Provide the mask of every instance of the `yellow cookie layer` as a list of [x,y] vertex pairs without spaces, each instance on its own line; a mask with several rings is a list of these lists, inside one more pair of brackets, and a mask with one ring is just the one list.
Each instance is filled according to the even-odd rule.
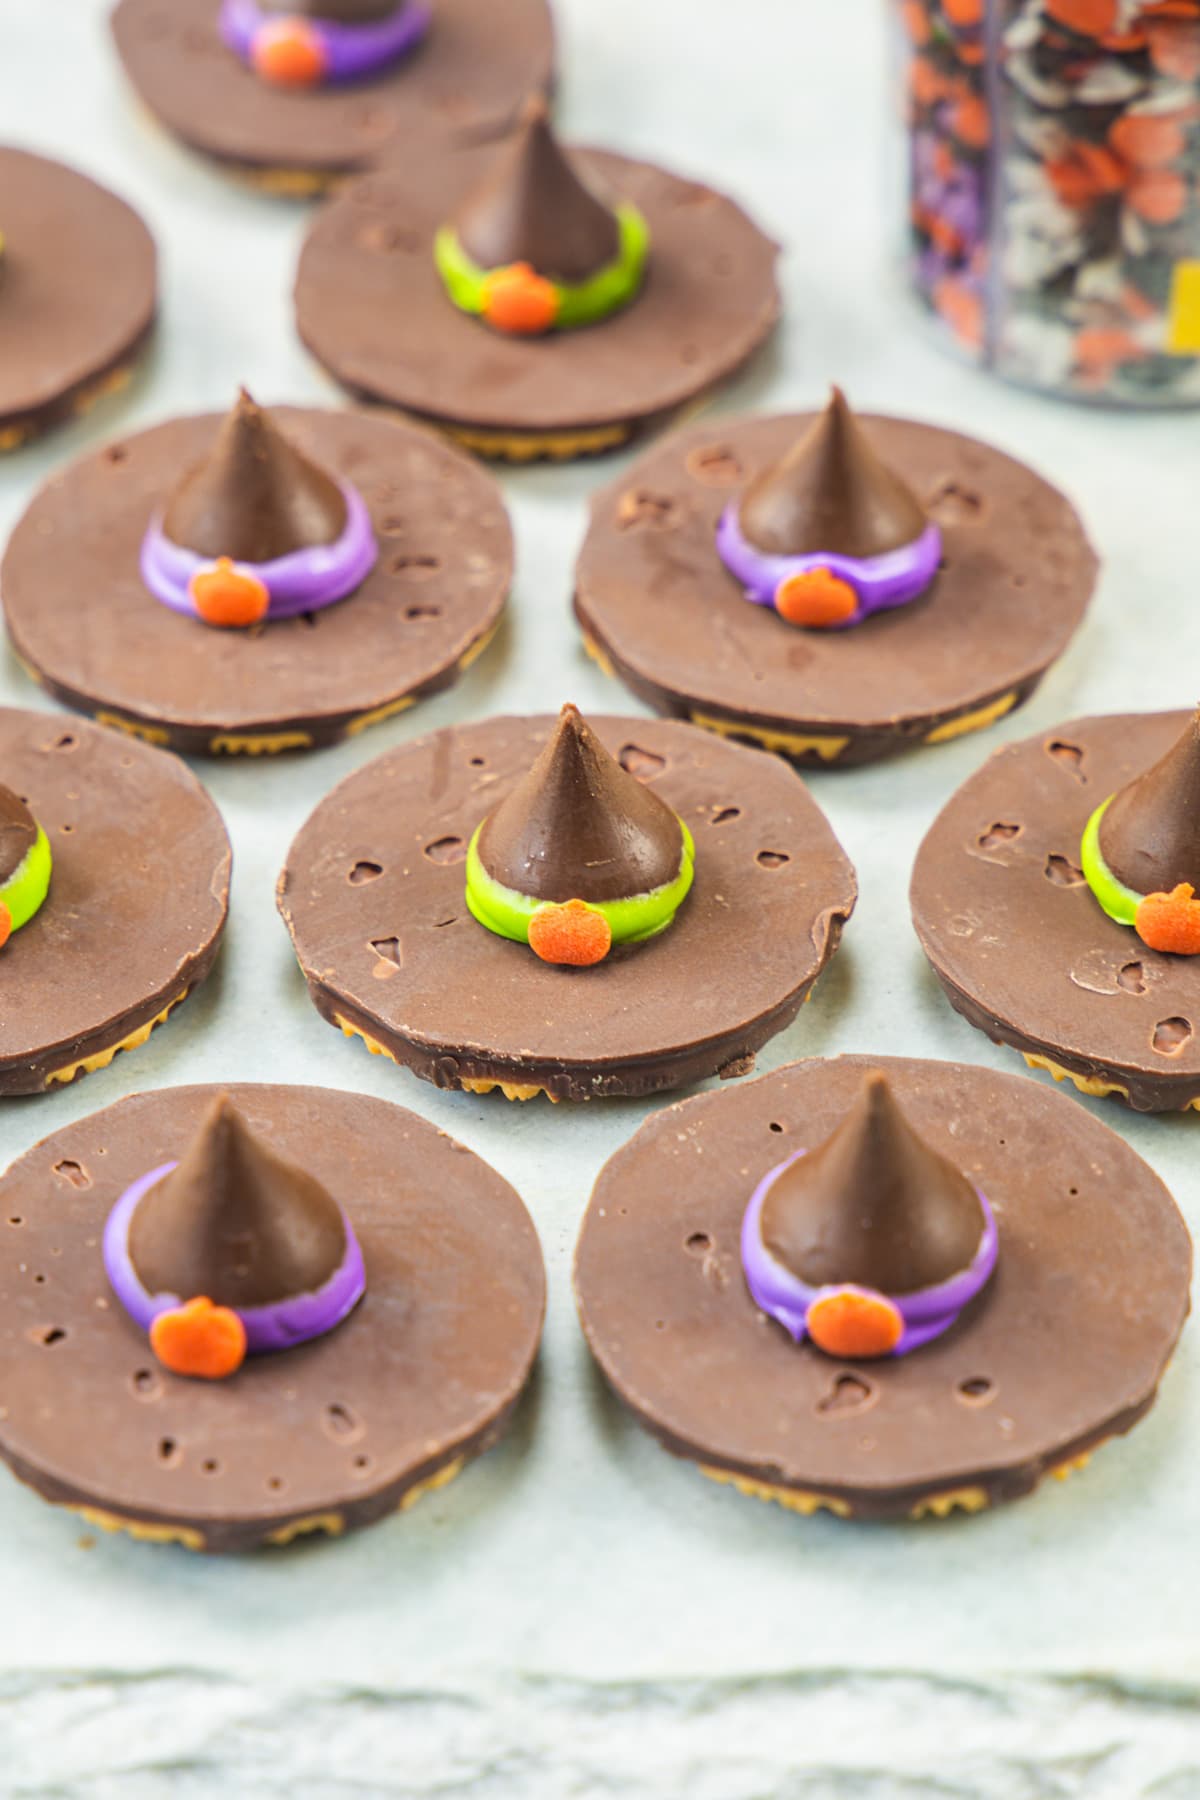
[[272,755],[286,751],[312,748],[313,740],[311,734],[301,731],[284,731],[279,733],[257,734],[243,734],[227,733],[217,734],[210,740],[209,749],[211,754],[246,755]]
[[946,721],[929,732],[924,741],[929,744],[945,742],[987,727],[1006,715],[1017,703],[1018,696],[1015,689],[985,706]]
[[616,679],[616,670],[606,651],[600,646],[598,642],[585,632],[582,636],[585,652],[597,665],[603,674],[612,679]]
[[345,728],[345,736],[354,737],[373,726],[401,713],[415,704],[415,696],[406,695],[358,716],[348,722]]
[[49,1073],[44,1084],[48,1088],[55,1083],[68,1084],[81,1074],[91,1073],[110,1065],[118,1053],[135,1049],[147,1041],[155,1027],[165,1023],[171,1011],[185,999],[189,990],[185,988],[183,992],[167,1003],[161,1012],[114,1045]]
[[[1068,1079],[1080,1093],[1093,1097],[1107,1097],[1114,1094],[1119,1095],[1128,1101],[1130,1092],[1123,1084],[1108,1081],[1101,1077],[1080,1075],[1069,1070],[1041,1053],[1021,1052],[1028,1067],[1042,1070],[1050,1074],[1057,1083]],[[1188,1101],[1182,1111],[1193,1109],[1200,1112],[1200,1095]]]
[[557,433],[520,433],[444,424],[446,433],[465,448],[484,457],[521,463],[542,459],[561,461],[598,453],[623,445],[633,436],[634,423]]
[[175,1543],[193,1551],[203,1551],[206,1541],[202,1533],[194,1528],[151,1523],[133,1519],[107,1511],[87,1506],[72,1506],[67,1508],[89,1524],[110,1534],[123,1533],[140,1541],[159,1543]]
[[166,747],[169,743],[169,733],[163,728],[124,718],[120,715],[105,711],[100,711],[93,715],[96,723],[121,732],[131,737],[157,747]]
[[526,1102],[543,1094],[555,1104],[558,1100],[542,1086],[537,1084],[512,1083],[494,1079],[463,1078],[461,1082],[462,1090],[485,1096],[499,1088],[505,1098],[510,1101]]
[[794,756],[816,753],[824,762],[833,762],[845,750],[850,741],[848,736],[788,733],[694,711],[690,713],[691,722],[722,737],[750,739],[768,751]]

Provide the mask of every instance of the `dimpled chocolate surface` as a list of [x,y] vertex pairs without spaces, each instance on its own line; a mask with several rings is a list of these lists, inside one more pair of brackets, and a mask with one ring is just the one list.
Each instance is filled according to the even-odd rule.
[[33,431],[69,415],[91,384],[121,368],[137,353],[152,328],[158,300],[155,244],[142,220],[127,204],[77,171],[21,150],[0,147],[0,229],[6,241],[0,278],[0,426]]
[[353,597],[313,614],[240,631],[214,629],[157,603],[142,583],[138,556],[147,524],[177,483],[210,449],[222,415],[179,419],[111,445],[55,474],[35,498],[10,540],[1,572],[9,631],[20,654],[57,698],[85,712],[107,712],[165,733],[172,746],[199,755],[219,748],[221,735],[296,731],[318,746],[343,737],[349,724],[408,695],[421,696],[449,686],[469,651],[489,634],[499,619],[512,574],[512,536],[499,491],[484,470],[431,434],[382,418],[279,406],[271,416],[302,453],[359,488],[368,506],[380,547],[377,565]]
[[452,306],[432,259],[433,235],[494,164],[495,146],[453,150],[433,162],[411,153],[350,189],[318,215],[303,247],[295,290],[299,333],[314,355],[351,391],[454,424],[540,433],[643,421],[685,403],[737,369],[765,339],[777,319],[776,247],[731,199],[659,168],[602,151],[567,148],[583,179],[610,203],[629,200],[645,214],[652,240],[644,286],[633,304],[596,325],[534,338],[508,337]]
[[1200,959],[1153,952],[1136,933],[1106,917],[1079,868],[1081,834],[1094,807],[1165,754],[1189,722],[1187,711],[1074,720],[998,751],[962,786],[937,818],[918,852],[912,880],[913,919],[923,948],[955,1009],[994,1040],[1045,1057],[1081,1078],[1117,1084],[1138,1111],[1179,1110],[1200,1096]]
[[[576,1255],[576,1290],[584,1331],[607,1379],[648,1428],[672,1451],[761,1482],[841,1499],[855,1516],[903,1515],[931,1496],[977,1485],[992,1503],[1029,1492],[1046,1472],[1134,1424],[1149,1407],[1188,1310],[1191,1246],[1185,1225],[1163,1183],[1122,1140],[1077,1105],[1024,1079],[965,1065],[858,1056],[793,1064],[735,1090],[702,1096],[657,1113],[602,1170],[586,1213]],[[790,1151],[819,1144],[849,1107],[867,1070],[884,1069],[903,1108],[930,1145],[958,1163],[987,1194],[999,1222],[1000,1258],[994,1278],[943,1337],[907,1357],[844,1364],[790,1338],[756,1310],[742,1275],[738,1232],[754,1184]]]
[[350,1530],[394,1511],[408,1490],[458,1458],[486,1449],[500,1433],[529,1375],[539,1340],[546,1291],[535,1228],[513,1188],[468,1150],[410,1112],[370,1097],[315,1088],[262,1085],[228,1089],[254,1130],[322,1181],[350,1213],[366,1262],[368,1292],[346,1322],[329,1335],[284,1353],[252,1357],[226,1382],[177,1378],[154,1361],[148,1342],[110,1293],[99,1238],[108,1212],[125,1188],[148,1168],[181,1155],[218,1089],[190,1086],[134,1095],[53,1135],[13,1164],[0,1184],[0,1456],[47,1500],[97,1508],[128,1521],[191,1528],[209,1550],[245,1550],[304,1520],[329,1519]]
[[646,945],[617,948],[594,969],[570,970],[541,963],[526,946],[499,938],[473,921],[464,898],[465,854],[473,829],[527,771],[555,724],[550,717],[500,718],[438,732],[387,753],[345,780],[318,806],[291,846],[278,898],[315,1005],[326,1019],[352,1023],[424,1078],[450,1089],[480,1079],[542,1085],[558,1099],[649,1093],[728,1069],[743,1074],[759,1047],[792,1020],[816,976],[834,952],[857,895],[853,870],[822,814],[794,773],[779,761],[673,723],[592,716],[590,726],[625,766],[647,781],[693,830],[697,844],[695,884],[670,929]]
[[0,708],[0,769],[46,830],[54,861],[50,890],[42,908],[0,951],[0,1095],[42,1092],[53,1073],[120,1043],[199,983],[212,965],[227,913],[231,854],[221,817],[200,783],[179,760],[77,719]]
[[446,140],[500,129],[513,119],[526,96],[551,86],[554,55],[553,27],[546,0],[435,0],[433,21],[426,40],[409,56],[365,80],[298,91],[271,85],[258,77],[224,43],[218,32],[219,0],[120,0],[112,15],[112,31],[127,74],[147,107],[166,127],[194,149],[231,164],[268,173],[302,170],[333,178],[367,166],[397,130],[420,135],[428,153]]
[[658,710],[685,717],[697,712],[771,731],[848,739],[831,766],[867,762],[925,738],[936,727],[1009,694],[1025,700],[1081,623],[1098,567],[1077,515],[1064,496],[1025,466],[980,442],[933,426],[865,415],[858,418],[882,458],[900,473],[943,532],[944,567],[926,596],[847,631],[823,632],[790,627],[771,610],[749,603],[717,554],[713,536],[721,513],[755,476],[785,456],[818,415],[810,413],[695,426],[656,447],[597,495],[576,574],[575,608],[580,624],[629,686]]

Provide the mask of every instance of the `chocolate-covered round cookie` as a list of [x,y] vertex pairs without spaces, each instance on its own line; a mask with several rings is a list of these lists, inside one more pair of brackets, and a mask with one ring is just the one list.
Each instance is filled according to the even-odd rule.
[[[733,1090],[699,1096],[656,1113],[601,1170],[579,1235],[574,1280],[583,1330],[604,1375],[641,1422],[673,1453],[695,1460],[706,1475],[804,1514],[823,1508],[845,1517],[882,1518],[972,1512],[1031,1492],[1047,1473],[1067,1474],[1109,1437],[1129,1430],[1148,1411],[1188,1313],[1191,1247],[1186,1226],[1162,1181],[1116,1134],[1071,1102],[1026,1080],[963,1064],[855,1056],[793,1064]],[[781,1272],[752,1259],[751,1234],[760,1221],[768,1248],[814,1285],[789,1282],[807,1303],[806,1318],[773,1303]],[[863,1279],[890,1291],[909,1336],[867,1339],[887,1309]],[[977,1239],[976,1272],[945,1302]],[[762,1194],[782,1200],[770,1221]],[[882,1113],[871,1096],[889,1092]]]
[[[718,1073],[744,1075],[760,1047],[790,1023],[837,945],[856,898],[854,871],[822,814],[794,772],[780,762],[675,723],[599,717],[587,729],[569,707],[561,719],[500,718],[440,731],[387,753],[343,781],[316,809],[291,847],[279,885],[279,903],[316,1008],[326,1020],[441,1087],[571,1100],[652,1093]],[[636,806],[622,789],[635,778],[654,796],[654,807]],[[521,795],[523,823],[506,802]]]
[[676,433],[593,498],[590,528],[577,565],[574,607],[587,646],[599,663],[657,709],[816,766],[841,767],[870,762],[912,745],[941,742],[991,723],[1026,700],[1079,625],[1094,586],[1097,563],[1077,515],[1065,497],[1026,466],[979,441],[931,425],[870,415],[854,421],[837,391],[825,412],[716,422]]
[[16,843],[25,873],[11,864],[10,833],[0,816],[0,915],[8,911],[15,926],[0,948],[0,1094],[36,1094],[108,1065],[119,1051],[136,1048],[210,972],[228,911],[231,851],[221,816],[199,781],[175,758],[84,722],[3,707],[0,711],[0,779],[40,830],[46,851],[36,908],[30,912],[28,888],[37,851]]
[[[41,1496],[107,1528],[215,1553],[286,1543],[311,1531],[336,1535],[374,1522],[448,1481],[501,1435],[533,1367],[545,1308],[545,1276],[535,1229],[516,1192],[488,1165],[416,1115],[378,1099],[310,1087],[243,1085],[230,1088],[182,1087],[131,1096],[56,1133],[23,1155],[0,1180],[0,1303],[7,1328],[0,1338],[0,1457]],[[175,1165],[189,1177],[166,1207],[166,1274],[241,1281],[252,1302],[326,1273],[314,1231],[312,1190],[342,1214],[359,1256],[348,1308],[313,1335],[289,1329],[232,1367],[200,1366],[197,1353],[217,1347],[211,1308],[204,1333],[194,1325],[199,1301],[145,1328],[128,1310],[128,1275],[113,1258],[113,1231],[149,1182]],[[241,1149],[216,1153],[224,1182],[206,1192],[203,1136],[235,1108]],[[215,1209],[208,1240],[222,1249],[214,1264],[189,1224],[206,1204]],[[250,1289],[239,1266],[262,1253],[273,1281]],[[151,1270],[156,1245],[129,1235],[142,1272]],[[246,1192],[229,1195],[230,1170]]]
[[[1118,1097],[1145,1113],[1200,1108],[1200,911],[1191,895],[1200,885],[1200,843],[1194,802],[1200,787],[1200,730],[1193,715],[1177,712],[1076,719],[999,750],[957,791],[932,825],[917,855],[911,889],[913,920],[923,948],[951,1003],[971,1024],[1086,1095]],[[1089,884],[1087,837],[1091,821],[1102,862],[1130,910],[1110,913]]]
[[22,150],[5,147],[0,148],[0,451],[11,451],[46,429],[87,410],[99,398],[122,387],[151,333],[157,309],[157,256],[153,238],[138,214],[125,202],[75,169]]
[[738,369],[770,334],[779,312],[775,245],[734,201],[701,184],[605,150],[565,148],[553,137],[543,111],[533,106],[507,142],[458,146],[433,162],[406,148],[321,211],[304,242],[296,283],[297,329],[314,356],[352,393],[422,415],[482,454],[512,459],[572,457],[613,447],[702,394]]
[[[165,12],[157,0],[120,0],[112,15],[112,31],[127,75],[150,112],[176,137],[239,176],[280,194],[309,194],[368,166],[396,133],[417,137],[430,161],[455,139],[492,135],[510,124],[528,94],[549,91],[553,79],[554,31],[547,0],[439,0],[431,7],[418,0],[385,8],[341,5],[332,0],[315,9],[290,5],[282,9],[253,0],[174,0]],[[304,67],[302,50],[282,40],[299,34],[326,39],[329,68]]]
[[[511,580],[513,545],[501,495],[485,471],[432,434],[387,418],[280,406],[266,415],[243,393],[231,413],[179,419],[109,445],[55,474],[36,496],[11,537],[2,565],[3,599],[11,639],[27,669],[60,701],[147,740],[198,756],[302,750],[338,742],[450,685],[487,645],[499,621]],[[92,628],[80,631],[80,596],[85,595]]]

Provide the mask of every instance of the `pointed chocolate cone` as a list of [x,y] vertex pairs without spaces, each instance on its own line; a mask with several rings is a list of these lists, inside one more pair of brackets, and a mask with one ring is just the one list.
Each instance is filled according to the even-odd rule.
[[1112,874],[1137,893],[1169,892],[1182,883],[1188,883],[1200,894],[1200,710],[1164,757],[1114,796],[1101,821],[1099,839],[1101,852]]
[[907,484],[879,458],[836,385],[825,409],[808,432],[779,463],[759,474],[748,486],[740,502],[739,521],[745,538],[770,554],[797,555],[828,553],[867,559],[915,542],[927,528],[928,518]]
[[12,790],[0,784],[0,884],[7,883],[37,840],[37,825],[28,807]]
[[297,452],[243,388],[235,405],[222,424],[209,457],[186,474],[168,499],[163,528],[169,540],[207,558],[229,557],[235,562],[264,563],[299,550],[333,543],[341,534],[346,524],[346,502],[335,479]]
[[896,1101],[884,1073],[867,1074],[856,1100],[830,1138],[791,1164],[769,1189],[762,1211],[762,1235],[767,1251],[802,1280],[814,1286],[850,1283],[898,1296],[935,1285],[967,1269],[979,1248],[985,1222],[978,1194],[966,1177],[915,1133]]
[[525,262],[541,277],[568,283],[580,282],[616,258],[620,242],[616,217],[579,178],[551,129],[544,102],[531,102],[520,127],[496,157],[480,185],[468,195],[451,221],[468,256],[484,271]]
[[130,1254],[139,1278],[150,1293],[174,1293],[184,1300],[202,1296],[233,1309],[269,1304],[316,1291],[338,1270],[346,1251],[345,1225],[338,1206],[319,1181],[286,1160],[254,1133],[226,1094],[217,1097],[176,1169],[148,1192],[134,1211],[129,1237]]
[[260,9],[268,14],[307,18],[318,18],[349,25],[375,23],[390,17],[397,9],[398,0],[259,0]]
[[657,795],[622,768],[601,743],[573,705],[564,706],[552,737],[527,775],[485,821],[477,847],[482,864],[492,879],[527,897],[560,903],[576,898],[594,903],[636,897],[673,881],[680,874],[683,846],[680,820]]

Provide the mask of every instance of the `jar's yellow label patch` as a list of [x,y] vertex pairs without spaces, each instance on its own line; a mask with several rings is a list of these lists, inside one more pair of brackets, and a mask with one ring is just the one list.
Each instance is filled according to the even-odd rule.
[[1181,356],[1200,355],[1200,259],[1179,261],[1173,272],[1168,314],[1168,328],[1167,349],[1170,354]]

